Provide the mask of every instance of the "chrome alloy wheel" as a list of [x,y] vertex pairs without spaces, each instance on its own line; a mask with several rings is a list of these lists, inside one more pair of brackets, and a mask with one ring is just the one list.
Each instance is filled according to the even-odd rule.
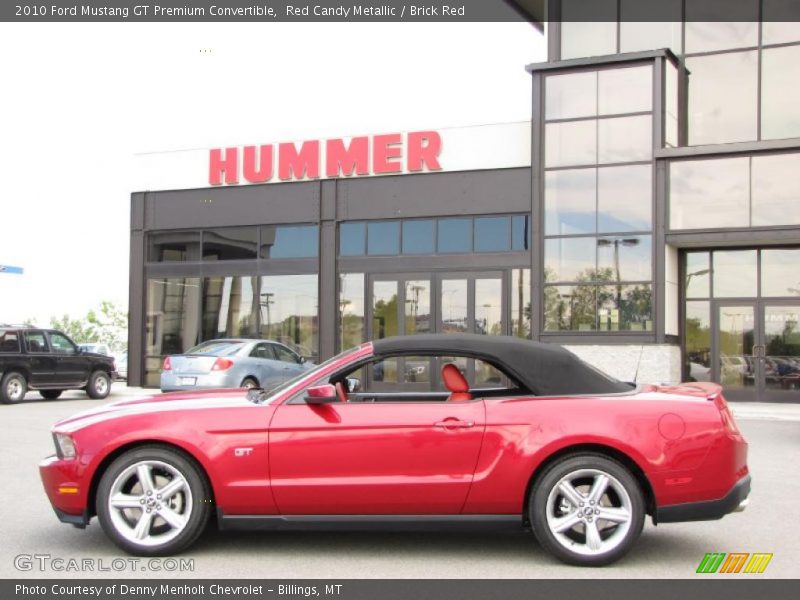
[[98,396],[102,396],[106,394],[108,389],[109,383],[108,379],[104,376],[99,376],[95,378],[94,387],[95,391]]
[[624,541],[632,523],[632,502],[628,493],[620,482],[610,474],[598,469],[581,469],[572,472],[561,478],[551,490],[547,498],[546,513],[547,525],[558,543],[571,552],[589,556],[604,554],[614,549]]
[[12,402],[16,402],[22,399],[25,393],[25,389],[21,381],[16,377],[11,377],[6,384],[6,397]]
[[161,461],[149,460],[134,463],[119,474],[112,484],[108,500],[108,508],[111,521],[117,532],[131,543],[142,546],[156,546],[167,543],[175,538],[185,529],[192,512],[192,494],[186,478],[173,466]]

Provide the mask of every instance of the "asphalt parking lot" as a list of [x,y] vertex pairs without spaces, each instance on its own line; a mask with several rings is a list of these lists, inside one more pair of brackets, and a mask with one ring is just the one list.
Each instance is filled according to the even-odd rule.
[[[238,578],[516,578],[668,578],[711,577],[695,575],[695,569],[706,552],[769,552],[775,554],[764,574],[747,577],[797,577],[796,557],[800,552],[797,500],[800,496],[800,420],[739,417],[739,423],[749,442],[753,488],[749,509],[716,522],[673,524],[654,527],[649,521],[634,551],[617,564],[601,569],[583,569],[561,565],[540,549],[530,533],[485,533],[220,533],[210,528],[185,557],[194,559],[194,571],[169,573],[169,577]],[[53,451],[49,430],[54,421],[98,404],[79,392],[68,392],[58,401],[42,401],[33,393],[20,405],[0,406],[0,436],[3,441],[0,465],[6,484],[2,486],[3,517],[0,532],[0,577],[142,577],[140,570],[67,572],[52,569],[21,571],[14,567],[16,555],[46,554],[54,558],[102,559],[107,568],[115,558],[128,558],[107,539],[95,520],[84,532],[59,523],[50,508],[38,477],[37,463]],[[117,383],[109,401],[131,393]]]

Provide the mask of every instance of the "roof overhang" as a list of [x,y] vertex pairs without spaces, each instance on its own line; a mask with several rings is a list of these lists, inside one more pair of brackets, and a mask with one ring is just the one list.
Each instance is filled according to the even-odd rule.
[[520,14],[540,31],[543,31],[546,13],[547,0],[505,0],[512,8]]

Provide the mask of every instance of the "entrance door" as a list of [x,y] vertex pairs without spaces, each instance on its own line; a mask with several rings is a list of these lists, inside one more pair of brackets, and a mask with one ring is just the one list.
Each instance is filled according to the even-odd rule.
[[760,390],[760,400],[772,402],[800,402],[800,303],[764,301],[762,305],[762,338],[757,349],[760,359],[762,374]]
[[717,302],[715,306],[715,321],[713,346],[714,362],[712,366],[713,379],[722,384],[726,398],[735,401],[753,401],[757,399],[758,387],[758,361],[754,353],[754,348],[757,344],[758,333],[756,325],[756,304],[752,302],[741,302],[729,303]]

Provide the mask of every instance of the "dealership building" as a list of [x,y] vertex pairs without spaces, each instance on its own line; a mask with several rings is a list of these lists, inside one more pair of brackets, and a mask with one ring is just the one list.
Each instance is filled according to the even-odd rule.
[[[727,22],[630,22],[618,18],[643,0],[609,0],[618,21],[551,22],[547,27],[548,62],[529,65],[533,113],[526,122],[288,142],[140,155],[139,189],[131,195],[129,383],[157,387],[164,356],[186,351],[201,341],[229,336],[274,339],[315,362],[364,341],[395,335],[461,332],[516,336],[564,345],[591,363],[624,380],[645,382],[718,381],[732,400],[800,401],[800,50],[800,23],[762,20]],[[380,370],[382,387],[413,383],[422,390],[439,386],[436,365],[420,370],[419,361],[399,360]],[[518,2],[532,21],[541,21],[542,2]],[[492,377],[473,367],[468,371],[474,385],[492,384]],[[773,0],[751,0],[760,15],[767,15]]]

